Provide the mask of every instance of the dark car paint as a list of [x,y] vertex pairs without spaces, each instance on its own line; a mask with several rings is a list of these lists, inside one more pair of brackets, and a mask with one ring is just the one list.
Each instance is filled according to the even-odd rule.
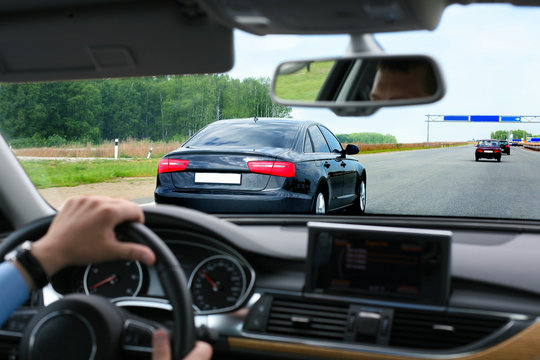
[[509,155],[510,155],[510,143],[507,141],[500,141],[500,147],[502,151]]
[[[310,213],[314,207],[314,198],[320,188],[327,188],[327,210],[331,211],[350,206],[355,201],[358,178],[365,175],[365,168],[353,157],[349,156],[344,152],[308,153],[303,152],[305,133],[309,126],[321,126],[312,121],[283,120],[301,124],[296,137],[290,149],[216,149],[180,148],[168,154],[164,158],[189,158],[190,162],[185,171],[174,173],[158,174],[155,196],[156,203],[169,203],[181,205],[216,213],[252,212]],[[251,173],[248,168],[246,158],[253,160],[291,161],[295,163],[295,178],[289,178]],[[242,174],[242,185],[204,184],[193,185],[194,172],[189,171],[195,169],[199,172],[229,172]],[[210,159],[206,164],[202,157],[210,155]]]
[[[500,145],[481,145],[481,140],[479,140],[478,144],[475,149],[475,157],[476,161],[483,158],[490,159],[495,159],[500,162],[501,156],[501,150]],[[491,151],[493,151],[490,153],[485,153],[486,150]]]

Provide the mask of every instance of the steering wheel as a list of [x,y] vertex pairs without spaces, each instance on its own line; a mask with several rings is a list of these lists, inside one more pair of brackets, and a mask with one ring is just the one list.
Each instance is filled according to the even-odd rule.
[[[154,330],[162,326],[154,321],[136,316],[112,304],[109,300],[99,296],[75,294],[66,297],[38,310],[17,310],[5,324],[13,324],[11,334],[14,339],[20,338],[20,359],[42,359],[124,359],[141,356],[149,357],[152,350],[151,337]],[[195,340],[195,332],[191,296],[187,288],[186,277],[177,259],[165,243],[153,232],[144,225],[132,222],[119,225],[116,230],[120,237],[150,247],[156,256],[155,267],[161,283],[173,309],[174,328],[172,334],[173,359],[183,358],[193,347]],[[33,222],[11,233],[0,245],[0,255],[2,259],[9,252],[26,240],[36,240],[45,234],[54,216],[49,216]]]

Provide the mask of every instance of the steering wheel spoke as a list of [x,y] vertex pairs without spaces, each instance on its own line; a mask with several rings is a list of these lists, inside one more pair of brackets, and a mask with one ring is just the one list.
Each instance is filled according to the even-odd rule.
[[151,354],[152,350],[152,338],[153,332],[159,328],[166,330],[168,333],[168,330],[160,324],[145,318],[138,317],[126,311],[124,311],[126,317],[123,324],[123,329],[120,342],[122,350],[125,354],[125,358],[136,358]]
[[31,319],[38,313],[39,309],[26,309],[15,311],[6,321],[0,329],[0,343],[4,343],[12,345],[18,345],[23,336],[25,330]]

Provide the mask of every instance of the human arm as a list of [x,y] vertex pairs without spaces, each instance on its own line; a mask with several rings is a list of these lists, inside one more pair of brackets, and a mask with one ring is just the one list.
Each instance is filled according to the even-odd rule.
[[29,290],[27,283],[21,273],[12,262],[7,261],[0,264],[0,305],[0,328],[11,314],[14,311],[28,298]]
[[[138,260],[148,265],[153,265],[155,261],[155,255],[148,247],[138,244],[123,242],[119,242],[113,229],[119,224],[125,221],[133,221],[144,222],[143,213],[139,206],[126,200],[101,197],[83,197],[70,198],[54,219],[46,235],[33,243],[31,253],[43,268],[49,278],[59,270],[70,265],[80,265],[119,259],[133,259]],[[33,280],[21,265],[16,262],[8,264],[10,269],[16,272],[26,298],[29,290],[35,288]],[[212,351],[209,344],[198,344],[189,355],[194,353],[196,357],[187,357],[187,359],[209,359]],[[16,302],[5,311],[8,317],[24,300]],[[167,338],[167,343],[161,343],[160,351],[167,347],[170,355],[170,345]],[[3,296],[9,294],[3,292],[0,286],[0,304]]]
[[[137,259],[151,266],[155,261],[155,256],[150,249],[142,245],[130,243],[122,243],[117,240],[114,231],[115,225],[128,220],[141,222],[145,219],[139,206],[126,200],[103,197],[77,196],[69,199],[53,221],[47,233],[33,244],[31,252],[46,272],[48,278],[64,267],[70,265],[79,265],[116,259]],[[18,261],[0,263],[0,324],[4,322],[14,310],[18,308],[28,297],[29,291],[36,288],[32,277]]]

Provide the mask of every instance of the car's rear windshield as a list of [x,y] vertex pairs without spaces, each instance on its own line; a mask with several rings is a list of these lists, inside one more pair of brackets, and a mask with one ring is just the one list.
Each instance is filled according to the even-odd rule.
[[216,123],[205,128],[189,140],[183,147],[207,147],[211,146],[224,147],[247,148],[291,148],[300,125],[293,123],[254,123]]
[[499,142],[495,141],[481,141],[477,144],[480,146],[499,146]]

